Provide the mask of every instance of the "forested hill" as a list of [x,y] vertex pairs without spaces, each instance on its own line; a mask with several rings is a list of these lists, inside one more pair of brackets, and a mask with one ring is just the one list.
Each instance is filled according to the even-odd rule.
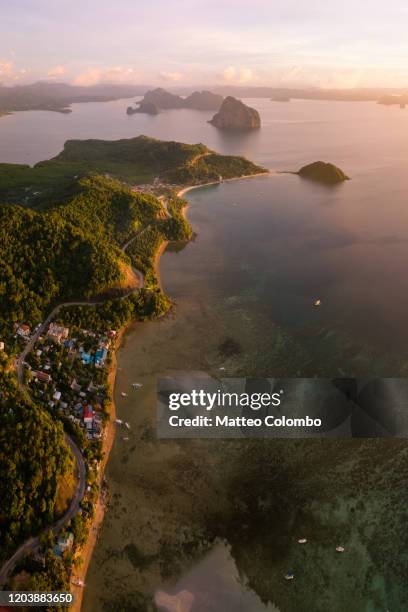
[[[88,298],[119,283],[123,276],[123,264],[131,261],[120,250],[121,245],[143,228],[149,228],[149,232],[143,234],[143,241],[134,245],[133,259],[154,284],[151,262],[154,258],[154,250],[163,239],[177,239],[188,236],[189,230],[179,211],[179,204],[171,208],[171,219],[159,219],[164,210],[156,197],[132,190],[128,183],[147,182],[158,176],[166,183],[186,184],[206,182],[215,179],[256,173],[263,169],[243,158],[217,155],[202,144],[193,145],[155,140],[142,136],[134,139],[114,141],[68,141],[59,156],[32,167],[0,164],[0,297],[2,306],[0,314],[0,340],[11,333],[16,323],[37,324],[58,302]],[[127,183],[120,182],[113,177],[118,177]]]
[[118,247],[138,229],[149,223],[160,209],[160,203],[154,198],[135,193],[114,180],[96,176],[79,180],[75,187],[75,195],[63,204],[43,212],[17,206],[0,206],[0,297],[2,305],[0,316],[0,334],[10,333],[17,322],[36,323],[47,314],[53,304],[70,299],[87,298],[120,281],[121,277],[121,262],[127,260]]
[[33,167],[14,164],[0,164],[0,202],[15,202],[31,205],[46,205],[54,202],[56,198],[67,197],[72,194],[73,181],[91,173],[106,174],[131,184],[149,183],[155,178],[159,178],[162,182],[177,184],[197,184],[219,179],[220,175],[225,178],[254,174],[266,170],[242,157],[219,155],[202,144],[191,145],[172,141],[162,141],[142,136],[115,141],[93,140],[71,140],[66,142],[62,152],[50,160],[40,162]]
[[18,391],[11,375],[2,370],[2,363],[0,359],[0,531],[0,564],[18,541],[52,522],[55,516],[58,488],[61,479],[68,470],[72,470],[72,459],[64,442],[62,425],[51,418],[49,414],[33,404],[28,404]]

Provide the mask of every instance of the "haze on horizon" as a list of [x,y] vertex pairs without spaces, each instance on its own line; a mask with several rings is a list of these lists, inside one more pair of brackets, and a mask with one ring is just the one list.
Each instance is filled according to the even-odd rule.
[[13,3],[3,1],[0,29],[0,83],[8,85],[44,80],[85,85],[104,83],[159,84],[163,86],[226,85],[281,86],[286,87],[309,86],[332,88],[371,87],[408,87],[408,40],[406,36],[408,5],[404,0],[374,0],[364,3],[347,0],[331,3],[324,0],[188,0],[153,0],[141,3],[134,0],[90,0],[81,4],[68,0],[23,0]]

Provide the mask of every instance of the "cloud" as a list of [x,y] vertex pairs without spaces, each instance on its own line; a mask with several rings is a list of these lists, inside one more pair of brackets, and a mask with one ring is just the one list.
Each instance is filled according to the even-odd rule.
[[223,71],[222,75],[223,81],[232,84],[242,84],[247,83],[256,79],[252,70],[248,68],[242,68],[238,69],[234,66],[229,66]]
[[179,72],[161,72],[159,75],[161,79],[163,79],[167,81],[177,82],[183,79],[183,74]]
[[51,78],[55,78],[63,75],[66,73],[66,69],[64,65],[57,65],[49,70],[47,74],[47,76]]
[[12,62],[5,60],[1,60],[0,58],[0,77],[6,77],[10,76],[13,72],[13,66]]
[[0,82],[8,83],[17,81],[27,73],[27,70],[23,68],[23,69],[16,70],[12,61],[5,59],[0,59]]
[[139,81],[142,75],[141,71],[128,67],[117,66],[105,69],[99,68],[90,68],[83,72],[73,79],[72,83],[75,85],[87,86],[102,83],[135,83]]

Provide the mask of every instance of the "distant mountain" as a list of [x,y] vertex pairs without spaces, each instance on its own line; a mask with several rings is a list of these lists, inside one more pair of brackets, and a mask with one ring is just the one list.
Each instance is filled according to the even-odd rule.
[[184,101],[184,105],[186,108],[190,108],[198,110],[208,111],[213,110],[218,110],[223,102],[223,96],[219,94],[215,94],[209,91],[196,91],[189,95]]
[[209,91],[195,91],[185,98],[169,92],[162,88],[156,88],[145,93],[143,100],[139,103],[141,107],[147,104],[154,104],[159,110],[187,108],[206,111],[209,110],[217,110],[223,102],[223,97],[219,94],[215,94]]
[[25,110],[50,110],[60,112],[70,112],[69,106],[74,103],[87,102],[99,102],[131,97],[140,95],[146,90],[146,86],[132,85],[113,85],[75,86],[62,83],[39,82],[29,85],[22,85],[10,87],[0,86],[0,113]]
[[179,96],[171,93],[167,91],[162,88],[156,88],[145,93],[144,97],[141,103],[152,103],[156,105],[159,109],[167,109],[182,108],[184,105],[184,100]]
[[220,109],[209,122],[216,127],[222,129],[234,130],[237,129],[252,129],[259,128],[261,124],[260,116],[257,110],[246,105],[241,101],[229,95],[223,102]]
[[397,95],[393,94],[395,95],[386,95],[379,98],[378,103],[378,104],[387,105],[398,105],[402,108],[406,108],[405,107],[408,103],[408,95]]
[[378,101],[382,96],[403,95],[408,96],[408,88],[361,88],[339,89],[328,89],[307,87],[293,88],[263,87],[222,85],[211,88],[213,91],[224,96],[232,96],[240,98],[282,98],[336,101]]
[[30,85],[5,86],[0,84],[0,116],[8,112],[27,110],[48,110],[60,112],[71,112],[70,105],[74,103],[91,102],[101,102],[142,95],[146,92],[144,100],[155,104],[159,109],[186,108],[201,110],[218,110],[225,95],[241,98],[271,98],[275,100],[298,99],[347,101],[377,101],[382,104],[406,104],[408,100],[408,88],[367,88],[345,89],[288,88],[239,86],[215,86],[211,91],[195,91],[188,96],[185,89],[179,89],[180,95],[158,88],[148,91],[146,85],[101,84],[90,86],[76,86],[67,84],[41,81]]

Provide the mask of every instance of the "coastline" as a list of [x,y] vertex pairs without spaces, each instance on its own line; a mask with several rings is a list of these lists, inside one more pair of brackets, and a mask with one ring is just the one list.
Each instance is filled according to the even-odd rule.
[[106,426],[106,434],[103,441],[103,457],[99,472],[99,490],[98,499],[94,509],[95,513],[94,517],[89,526],[88,536],[85,544],[81,550],[78,556],[82,561],[81,566],[72,574],[70,588],[75,599],[71,609],[72,612],[80,612],[82,605],[83,594],[85,586],[81,587],[73,583],[72,580],[85,582],[87,573],[89,566],[99,533],[103,523],[105,511],[105,501],[103,497],[102,484],[104,479],[106,466],[108,462],[110,453],[115,439],[116,431],[115,425],[116,413],[116,406],[114,398],[114,394],[117,371],[117,352],[120,348],[129,323],[126,323],[118,332],[114,347],[112,351],[112,362],[109,369],[108,376],[108,383],[112,396],[109,414],[109,420]]
[[[155,275],[157,279],[157,281],[159,288],[163,290],[161,282],[160,270],[159,266],[160,262],[160,259],[162,255],[166,249],[170,241],[168,240],[163,240],[155,253],[153,266]],[[188,207],[186,207],[182,209],[184,210]]]
[[184,194],[194,189],[214,185],[218,185],[227,182],[258,177],[263,176],[267,176],[271,174],[269,170],[264,172],[260,172],[255,174],[246,175],[242,175],[242,176],[223,179],[220,181],[212,181],[207,183],[203,183],[184,187],[176,193],[177,197],[183,197]]
[[[71,578],[86,583],[86,577],[93,553],[104,518],[105,506],[102,496],[101,484],[104,479],[105,471],[113,444],[116,432],[114,421],[116,417],[116,407],[114,398],[117,370],[117,352],[121,346],[124,335],[131,322],[129,321],[119,330],[112,353],[112,361],[108,375],[108,383],[112,396],[111,407],[109,413],[110,418],[106,430],[106,435],[103,442],[103,450],[104,454],[99,473],[99,493],[97,503],[95,507],[95,515],[90,525],[86,542],[78,556],[82,560],[82,564]],[[181,197],[186,193],[197,188],[220,184],[224,182],[269,175],[270,171],[226,179],[202,184],[186,186],[176,193],[177,197]],[[159,286],[162,290],[159,266],[161,257],[170,241],[163,240],[155,253],[153,267]],[[75,601],[71,608],[72,612],[81,612],[84,588],[77,585],[71,583],[70,588],[75,597]],[[182,213],[185,218],[189,203],[183,207]]]

